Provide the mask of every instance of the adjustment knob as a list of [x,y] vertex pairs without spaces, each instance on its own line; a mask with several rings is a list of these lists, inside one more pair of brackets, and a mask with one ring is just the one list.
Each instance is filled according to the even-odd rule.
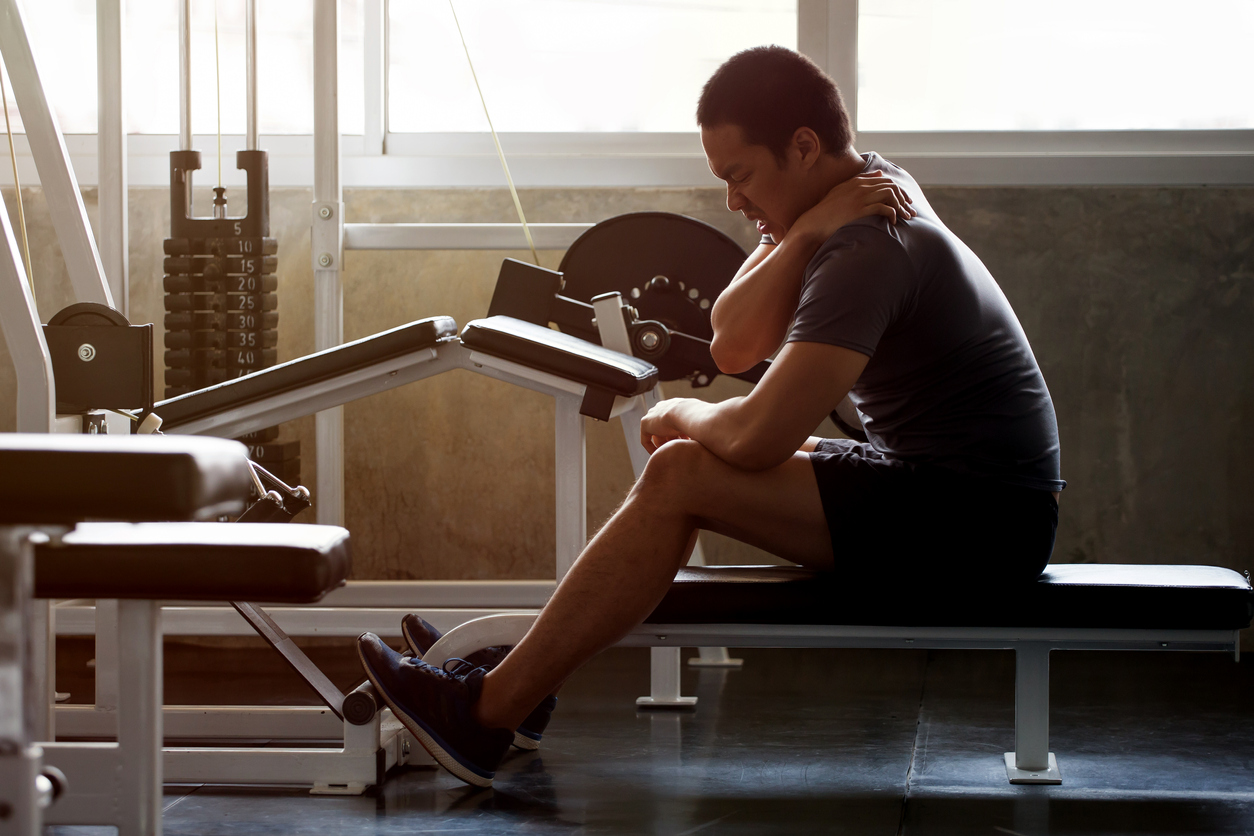
[[648,289],[661,292],[665,292],[670,290],[671,286],[670,280],[665,275],[657,275],[650,280],[647,285]]

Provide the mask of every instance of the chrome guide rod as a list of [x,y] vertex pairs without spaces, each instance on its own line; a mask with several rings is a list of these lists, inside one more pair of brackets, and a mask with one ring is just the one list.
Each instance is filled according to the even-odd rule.
[[256,0],[246,0],[246,75],[247,97],[246,146],[246,150],[258,150],[257,97],[256,15]]
[[[177,0],[179,12],[179,114],[180,120],[179,149],[183,151],[193,150],[191,99],[191,17],[190,0]],[[193,173],[186,170],[183,175],[186,180],[186,200],[185,215],[190,218],[193,214],[193,191],[192,187]]]
[[184,151],[192,150],[191,83],[191,41],[190,0],[178,0],[179,18],[179,99],[180,131],[179,149]]

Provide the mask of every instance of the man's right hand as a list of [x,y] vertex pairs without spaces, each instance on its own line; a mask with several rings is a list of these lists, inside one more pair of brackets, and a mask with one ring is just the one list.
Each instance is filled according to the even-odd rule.
[[912,200],[903,188],[879,171],[852,177],[833,187],[821,201],[801,215],[786,235],[799,234],[820,242],[825,241],[839,229],[854,220],[871,215],[883,215],[893,223],[902,218],[908,219],[917,216],[917,211],[911,206]]

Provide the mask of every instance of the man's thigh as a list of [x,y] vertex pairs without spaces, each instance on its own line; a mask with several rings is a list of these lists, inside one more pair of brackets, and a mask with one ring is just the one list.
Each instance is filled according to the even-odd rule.
[[791,561],[823,570],[833,569],[833,555],[830,536],[813,469],[807,453],[798,453],[782,464],[770,470],[751,472],[732,467],[694,442],[685,442],[685,457],[691,460],[681,464],[685,475],[682,501],[687,511],[696,517],[701,528],[729,536]]

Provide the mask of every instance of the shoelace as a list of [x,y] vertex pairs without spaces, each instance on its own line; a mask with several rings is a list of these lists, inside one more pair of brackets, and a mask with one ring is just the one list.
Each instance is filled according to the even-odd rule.
[[[489,671],[485,666],[477,666],[465,659],[460,657],[450,657],[441,666],[442,671],[452,676],[463,678],[476,670],[484,670],[485,674]],[[450,663],[457,663],[455,667],[450,671],[448,667]]]

